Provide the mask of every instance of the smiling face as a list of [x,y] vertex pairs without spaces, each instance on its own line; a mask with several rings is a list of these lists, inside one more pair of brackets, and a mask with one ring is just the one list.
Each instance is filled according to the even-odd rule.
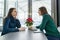
[[12,14],[12,15],[15,19],[17,15],[17,13],[16,9],[14,9],[11,14]]

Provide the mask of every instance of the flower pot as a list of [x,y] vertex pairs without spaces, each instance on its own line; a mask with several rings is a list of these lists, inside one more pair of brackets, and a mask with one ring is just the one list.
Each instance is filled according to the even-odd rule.
[[28,26],[28,30],[32,30],[32,26]]

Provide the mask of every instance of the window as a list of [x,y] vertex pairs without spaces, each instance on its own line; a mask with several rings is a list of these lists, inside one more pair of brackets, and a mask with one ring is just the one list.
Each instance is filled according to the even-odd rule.
[[3,22],[4,10],[4,0],[0,0],[0,26],[3,26]]
[[20,21],[21,25],[25,25],[25,22],[28,16],[28,0],[18,0],[18,16],[17,16]]
[[51,0],[32,0],[32,17],[34,21],[34,25],[40,25],[40,24],[42,21],[43,17],[38,15],[38,10],[41,6],[45,6],[47,8],[48,14],[52,15],[51,14]]

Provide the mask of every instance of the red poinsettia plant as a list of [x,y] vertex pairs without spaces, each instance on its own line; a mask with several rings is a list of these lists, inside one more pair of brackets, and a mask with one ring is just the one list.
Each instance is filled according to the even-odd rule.
[[33,21],[32,18],[28,18],[26,21],[26,26],[32,26],[33,25]]

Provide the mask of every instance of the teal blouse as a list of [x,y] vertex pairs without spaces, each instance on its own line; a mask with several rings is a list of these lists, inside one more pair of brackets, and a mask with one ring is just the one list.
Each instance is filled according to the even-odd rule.
[[46,32],[46,35],[50,35],[51,37],[51,35],[56,37],[60,37],[60,33],[58,32],[57,27],[54,22],[54,21],[50,15],[49,14],[45,14],[44,13],[42,22],[38,27],[37,25],[38,30],[39,28],[42,32],[44,28]]

